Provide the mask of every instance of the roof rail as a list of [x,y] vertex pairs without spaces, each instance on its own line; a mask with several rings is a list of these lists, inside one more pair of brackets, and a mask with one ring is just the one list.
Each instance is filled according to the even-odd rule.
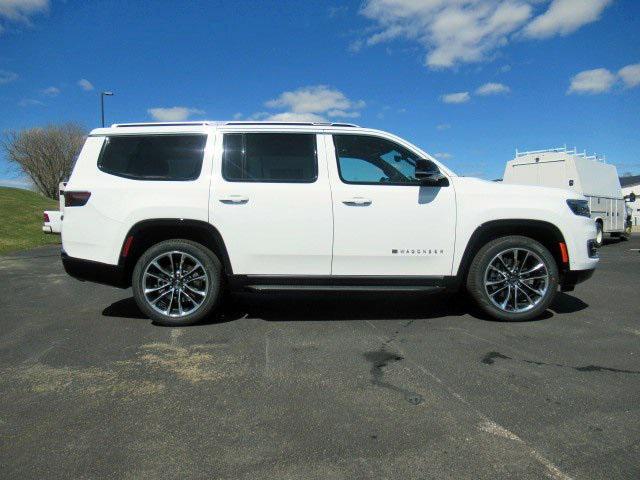
[[159,126],[187,126],[192,125],[196,126],[201,125],[208,125],[212,123],[207,121],[187,121],[183,122],[151,122],[133,123],[129,123],[113,124],[112,128],[131,127]]
[[357,128],[360,126],[351,123],[333,122],[287,122],[265,121],[195,121],[185,121],[181,122],[148,122],[112,124],[112,128],[132,127],[171,126],[186,126],[221,125],[295,125],[318,126],[352,127]]
[[328,126],[347,127],[351,127],[358,128],[359,126],[355,124],[350,123],[346,123],[322,122],[288,122],[266,121],[231,121],[229,122],[225,122],[225,125],[274,125],[278,126],[283,125],[291,125],[314,126]]

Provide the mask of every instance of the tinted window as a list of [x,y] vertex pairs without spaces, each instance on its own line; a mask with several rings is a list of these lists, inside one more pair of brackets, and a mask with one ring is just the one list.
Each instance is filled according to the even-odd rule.
[[194,180],[200,175],[206,138],[204,135],[149,135],[143,136],[113,136],[107,138],[98,161],[98,168],[107,173],[132,179],[147,180],[182,181]]
[[224,139],[224,151],[222,171],[223,176],[227,181],[250,182],[272,182],[307,183],[314,182],[317,177],[316,145],[315,134],[251,133],[244,134],[225,134]]
[[419,157],[400,145],[385,139],[377,137],[360,135],[333,135],[340,176],[343,181],[347,183],[402,185],[406,184],[413,185],[419,184],[415,176],[415,162]]

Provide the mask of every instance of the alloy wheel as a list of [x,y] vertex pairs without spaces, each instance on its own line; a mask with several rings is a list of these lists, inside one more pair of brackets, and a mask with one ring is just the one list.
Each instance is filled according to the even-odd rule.
[[510,248],[495,255],[486,268],[484,275],[484,288],[489,298],[494,305],[505,312],[520,313],[530,310],[540,303],[547,293],[549,286],[549,272],[547,266],[538,254],[526,248]]
[[142,277],[142,288],[145,299],[150,307],[159,313],[172,317],[182,317],[192,314],[202,306],[209,292],[210,283],[208,275],[202,263],[192,255],[182,251],[174,250],[175,251],[164,252],[155,257],[147,264]]

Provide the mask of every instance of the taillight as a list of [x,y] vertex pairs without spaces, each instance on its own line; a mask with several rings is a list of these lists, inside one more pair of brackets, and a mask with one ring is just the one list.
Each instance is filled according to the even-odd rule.
[[91,192],[81,191],[65,191],[64,194],[65,207],[69,207],[84,206],[87,202],[91,196]]
[[48,214],[45,212],[43,216],[44,220],[45,223],[50,221]]

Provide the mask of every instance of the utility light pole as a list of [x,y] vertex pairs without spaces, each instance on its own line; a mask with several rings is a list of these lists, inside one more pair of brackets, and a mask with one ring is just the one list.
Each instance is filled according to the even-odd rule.
[[103,128],[105,126],[104,105],[104,96],[113,96],[114,94],[113,92],[109,91],[103,91],[100,93],[101,105],[101,124]]

